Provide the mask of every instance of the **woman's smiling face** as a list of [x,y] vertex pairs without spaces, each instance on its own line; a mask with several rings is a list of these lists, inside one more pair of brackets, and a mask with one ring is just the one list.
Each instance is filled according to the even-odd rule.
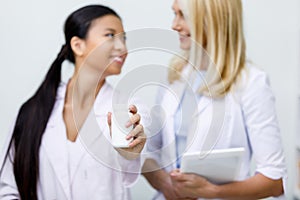
[[173,20],[172,29],[178,32],[179,33],[180,41],[180,48],[184,50],[189,50],[191,46],[190,31],[190,27],[189,29],[188,23],[183,14],[183,12],[181,8],[180,7],[178,0],[175,0],[173,4],[172,8],[174,12],[175,16]]
[[106,76],[110,75],[119,74],[127,56],[126,41],[125,35],[123,27],[121,20],[117,17],[113,15],[107,15],[94,20],[90,26],[86,39],[84,39],[84,49],[82,57],[83,57],[83,64],[99,72],[102,72]]

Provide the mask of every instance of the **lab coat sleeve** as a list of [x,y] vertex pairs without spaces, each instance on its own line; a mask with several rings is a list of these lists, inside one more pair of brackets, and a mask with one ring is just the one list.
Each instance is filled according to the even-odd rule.
[[154,160],[159,164],[161,163],[161,151],[163,144],[163,140],[162,135],[163,125],[162,123],[164,122],[163,117],[163,110],[159,109],[161,108],[161,104],[162,98],[164,94],[162,90],[158,90],[158,92],[156,96],[156,105],[160,105],[155,107],[157,108],[151,109],[150,114],[150,119],[151,119],[149,124],[145,129],[147,130],[148,136],[147,134],[147,139],[145,151],[143,160],[149,159],[153,159]]
[[148,159],[152,159],[156,161],[157,163],[161,163],[161,158],[162,140],[162,131],[160,130],[156,132],[156,129],[153,127],[159,127],[159,122],[154,122],[157,120],[159,120],[159,116],[156,116],[156,114],[152,114],[152,119],[153,119],[151,127],[149,129],[149,136],[146,143],[146,150],[144,156],[144,160]]
[[133,160],[128,160],[122,156],[120,154],[118,159],[121,166],[122,174],[122,180],[125,187],[132,187],[137,181],[141,172],[141,158],[140,156],[137,158]]
[[13,162],[12,164],[13,158],[13,150],[11,149],[9,154],[6,158],[6,154],[8,150],[10,141],[11,139],[14,126],[14,122],[12,127],[11,125],[11,128],[3,147],[1,154],[0,161],[1,170],[0,177],[0,199],[3,200],[20,199],[17,187],[13,170]]
[[269,83],[267,75],[263,72],[255,68],[254,72],[250,70],[248,77],[248,82],[245,91],[242,96],[242,107],[244,116],[245,126],[248,136],[253,154],[257,167],[255,172],[260,173],[269,178],[274,180],[282,178],[285,186],[287,176],[286,167],[280,132],[276,115],[275,104],[275,99]]
[[15,177],[13,171],[12,158],[10,155],[6,160],[4,164],[2,174],[1,172],[0,185],[0,199],[3,200],[20,199],[16,183],[15,181]]

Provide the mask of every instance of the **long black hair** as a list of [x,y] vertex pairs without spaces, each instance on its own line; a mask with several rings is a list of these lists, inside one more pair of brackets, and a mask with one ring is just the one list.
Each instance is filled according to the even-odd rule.
[[8,150],[6,154],[6,160],[10,153],[10,149],[14,150],[13,166],[14,174],[19,193],[22,200],[37,200],[37,184],[39,177],[39,151],[43,134],[55,103],[57,90],[61,80],[61,70],[63,61],[68,60],[73,63],[76,62],[70,44],[70,39],[74,36],[85,39],[91,24],[97,18],[108,15],[112,15],[120,18],[115,11],[107,7],[99,5],[89,5],[81,8],[73,12],[67,19],[64,26],[65,42],[56,58],[48,71],[44,80],[34,95],[22,105],[19,111]]

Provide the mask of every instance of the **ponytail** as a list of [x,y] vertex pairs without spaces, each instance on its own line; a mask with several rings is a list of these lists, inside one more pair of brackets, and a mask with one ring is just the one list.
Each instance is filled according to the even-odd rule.
[[[13,166],[15,178],[20,196],[22,200],[37,200],[37,184],[39,172],[39,151],[43,134],[55,103],[56,95],[59,84],[61,80],[61,69],[63,61],[68,58],[68,49],[67,45],[63,45],[60,52],[48,71],[44,80],[34,95],[26,102],[20,108],[10,144],[10,149],[14,144],[14,162]],[[7,151],[6,158],[9,153]]]

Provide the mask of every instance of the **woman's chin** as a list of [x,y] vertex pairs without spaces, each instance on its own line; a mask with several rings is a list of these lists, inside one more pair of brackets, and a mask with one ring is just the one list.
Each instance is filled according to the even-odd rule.
[[121,69],[115,69],[113,70],[109,70],[105,73],[109,76],[118,75],[121,73]]
[[190,50],[190,46],[192,45],[185,43],[181,43],[180,45],[180,49],[185,50],[185,51]]

